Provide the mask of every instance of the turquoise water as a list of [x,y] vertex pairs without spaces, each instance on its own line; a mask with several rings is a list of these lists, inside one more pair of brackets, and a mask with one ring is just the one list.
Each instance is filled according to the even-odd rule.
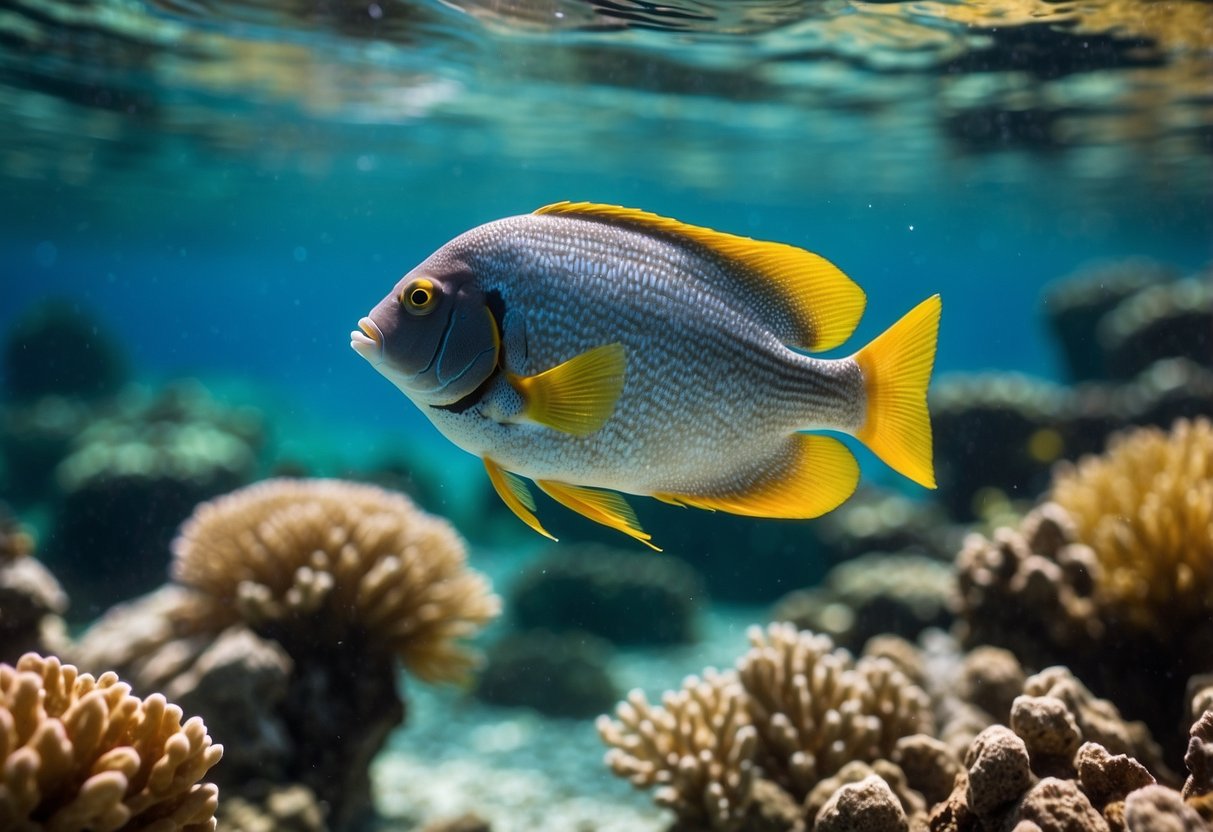
[[[178,523],[201,501],[273,474],[346,476],[398,487],[455,523],[507,609],[476,645],[492,649],[512,627],[518,582],[598,555],[561,546],[552,561],[535,561],[543,544],[498,503],[478,462],[443,439],[414,406],[349,348],[349,332],[406,271],[454,236],[478,224],[565,199],[627,205],[730,232],[802,246],[830,258],[867,291],[868,310],[843,354],[874,338],[924,297],[943,296],[935,391],[958,374],[1020,374],[1066,386],[1065,358],[1046,323],[1045,287],[1093,264],[1144,256],[1192,277],[1213,261],[1213,25],[1208,2],[733,0],[0,0],[0,347],[16,343],[36,368],[41,345],[13,335],[49,299],[64,300],[124,356],[133,381],[147,389],[200,381],[151,404],[137,395],[43,412],[0,383],[0,496],[39,537],[38,553],[73,598],[68,620],[75,634],[116,602],[163,584]],[[947,627],[959,540],[979,522],[1014,525],[1047,484],[1049,464],[1087,439],[1086,451],[1132,420],[1120,411],[1032,411],[1040,387],[1010,388],[1036,422],[1023,429],[1016,407],[953,415],[957,436],[937,434],[936,470],[976,474],[943,485],[935,500],[860,450],[865,481],[899,488],[899,495],[863,494],[833,516],[803,524],[708,515],[634,498],[641,522],[692,575],[628,589],[692,610],[689,644],[619,648],[597,700],[641,686],[653,701],[707,665],[729,666],[745,649],[745,627],[768,621],[776,598],[819,582],[830,566],[873,552],[909,553],[906,584],[936,604],[922,618]],[[286,638],[298,666],[278,680],[302,699],[251,706],[249,721],[291,718],[306,730],[265,753],[279,780],[340,793],[314,763],[315,727],[374,735],[336,768],[357,780],[369,759],[381,829],[406,830],[471,809],[490,817],[497,832],[651,832],[670,819],[600,765],[601,744],[590,721],[566,722],[473,700],[465,688],[427,688],[388,658],[381,725],[347,678],[360,653]],[[818,622],[837,622],[848,592],[896,595],[902,572],[878,559],[851,572],[853,586],[816,597]],[[1152,723],[1178,771],[1181,673],[1158,671],[1161,704],[1126,714]],[[206,434],[176,471],[117,470],[159,455],[160,431],[176,422]],[[1175,410],[1211,414],[1208,341],[1182,330],[1202,375],[1160,374],[1204,383]],[[546,502],[540,517],[570,543],[586,538],[632,545]],[[623,597],[606,576],[607,619],[658,614]],[[120,670],[136,682],[167,680],[142,666],[142,647]],[[924,622],[905,624],[877,602],[886,630],[915,638]],[[218,769],[224,791],[244,795],[241,768]],[[111,642],[158,632],[154,611]],[[48,387],[73,374],[46,348]],[[236,747],[223,732],[226,703],[205,714],[220,741]],[[347,706],[347,725],[316,704],[330,694]],[[1088,671],[1102,656],[1093,648],[1066,660]],[[215,633],[181,647],[195,660]],[[399,716],[406,697],[409,724],[388,737]],[[356,782],[350,813],[368,808]],[[217,474],[219,449],[238,460]]]

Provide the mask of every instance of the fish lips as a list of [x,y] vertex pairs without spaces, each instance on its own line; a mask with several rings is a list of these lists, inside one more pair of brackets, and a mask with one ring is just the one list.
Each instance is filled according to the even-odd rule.
[[384,362],[384,337],[382,331],[372,318],[363,316],[358,323],[358,329],[351,331],[350,336],[351,340],[350,345],[353,350],[373,365],[377,367]]

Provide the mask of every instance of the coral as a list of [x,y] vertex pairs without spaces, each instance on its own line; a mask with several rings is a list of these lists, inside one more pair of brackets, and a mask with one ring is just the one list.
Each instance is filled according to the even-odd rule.
[[1017,828],[1026,823],[1033,823],[1042,831],[1104,832],[1108,826],[1102,815],[1094,808],[1075,782],[1046,776],[1035,784],[1024,794],[1016,808],[1013,817]]
[[491,827],[488,821],[474,814],[466,814],[451,819],[434,822],[426,825],[421,832],[491,832]]
[[174,543],[173,574],[181,581],[109,613],[83,637],[78,653],[91,665],[106,660],[126,669],[139,687],[179,691],[212,723],[216,736],[242,748],[218,774],[225,788],[244,797],[252,772],[276,785],[303,784],[329,807],[328,825],[337,830],[357,827],[371,807],[367,767],[405,711],[397,689],[397,658],[414,675],[433,682],[465,679],[477,658],[463,643],[498,612],[499,604],[482,575],[467,568],[464,544],[445,521],[422,512],[405,498],[372,486],[333,480],[271,480],[254,485],[199,506]]
[[173,543],[173,578],[215,600],[216,614],[227,618],[223,625],[242,619],[253,629],[284,644],[293,656],[323,651],[396,655],[410,672],[425,681],[454,681],[465,677],[476,659],[460,642],[497,616],[501,604],[481,575],[467,568],[464,544],[447,522],[418,510],[408,499],[372,486],[336,480],[266,480],[199,506]]
[[0,455],[3,459],[4,469],[0,485],[8,500],[23,507],[60,497],[59,486],[56,480],[57,467],[71,449],[74,441],[96,415],[97,406],[75,399],[58,396],[45,396],[32,401],[11,403],[0,406]]
[[326,832],[325,812],[310,789],[297,785],[275,788],[259,785],[249,790],[249,796],[225,797],[218,812],[218,832]]
[[0,666],[0,827],[17,832],[88,829],[103,832],[154,830],[197,832],[215,829],[216,786],[198,782],[222,756],[222,746],[213,744],[200,717],[181,722],[182,711],[157,693],[140,700],[112,671],[95,678],[57,660],[30,653],[22,657],[15,666]]
[[126,358],[118,344],[99,322],[67,300],[54,300],[29,309],[13,324],[5,339],[2,362],[5,395],[11,401],[29,401],[48,395],[59,395],[81,399],[93,399],[114,394],[125,383],[128,373]]
[[1058,467],[1049,501],[1026,516],[1018,530],[999,528],[990,539],[971,535],[957,558],[959,619],[965,644],[997,644],[1011,649],[1025,664],[1038,668],[1054,664],[1067,664],[1099,694],[1110,697],[1127,715],[1147,719],[1158,735],[1170,737],[1182,714],[1182,685],[1192,675],[1213,669],[1213,634],[1206,625],[1213,603],[1213,424],[1203,418],[1194,422],[1179,421],[1168,434],[1155,428],[1136,429],[1115,440],[1105,454]]
[[945,743],[940,740],[925,734],[915,734],[898,740],[890,760],[896,764],[905,776],[907,786],[922,795],[928,807],[944,801],[954,785],[957,775],[964,771],[962,763]]
[[[871,764],[855,761],[846,764],[836,774],[817,783],[804,800],[803,809],[805,817],[815,831],[820,830],[824,818],[829,817],[831,825],[844,824],[865,828],[864,823],[898,822],[908,824],[911,818],[925,822],[926,803],[921,795],[909,786],[904,772],[894,763],[887,760],[877,760]],[[862,783],[867,784],[857,793],[853,788]],[[879,787],[871,782],[872,778],[880,781]],[[892,805],[886,800],[885,791],[891,800]],[[845,795],[838,794],[845,789],[849,789]]]
[[1204,711],[1191,727],[1188,747],[1184,759],[1189,774],[1183,785],[1182,796],[1198,810],[1206,820],[1213,821],[1213,709]]
[[899,494],[868,487],[862,487],[840,507],[818,519],[812,527],[823,548],[823,554],[831,564],[845,563],[871,552],[915,553],[947,559],[955,549],[950,530],[939,507],[931,502],[910,499]]
[[528,566],[510,590],[508,605],[513,622],[521,628],[539,628],[554,631],[577,630],[591,633],[620,645],[654,645],[691,643],[697,639],[705,592],[702,580],[693,568],[676,558],[622,550],[594,544],[560,546]]
[[1005,495],[1030,498],[1042,492],[1048,483],[1049,466],[1063,451],[1058,428],[1066,399],[1064,391],[1046,382],[1016,374],[942,378],[932,391],[931,408],[939,499],[954,518],[967,521],[982,515],[982,502],[993,488]]
[[611,652],[610,644],[595,637],[577,633],[555,634],[544,631],[529,631],[506,636],[487,650],[487,660],[476,681],[475,694],[482,701],[503,706],[528,707],[547,715],[557,717],[588,718],[606,711],[617,698],[616,686],[608,668]]
[[835,773],[848,761],[874,761],[890,754],[901,737],[934,730],[927,694],[911,683],[888,659],[864,658],[855,663],[848,652],[834,649],[830,638],[796,630],[792,625],[775,623],[764,630],[753,626],[748,633],[752,648],[738,662],[738,672],[752,720],[759,738],[759,761],[765,776],[775,780],[797,798],[803,798],[818,781]]
[[1053,334],[1059,344],[1069,380],[1075,382],[1107,378],[1106,359],[1096,336],[1102,319],[1121,303],[1145,288],[1177,278],[1179,274],[1174,268],[1145,258],[1129,258],[1122,260],[1090,264],[1046,287],[1042,300],[1043,312]]
[[45,560],[62,580],[74,602],[72,610],[77,619],[88,620],[113,603],[149,590],[163,581],[168,566],[169,544],[178,526],[201,501],[245,483],[255,474],[262,431],[259,418],[249,410],[221,408],[199,385],[182,383],[150,396],[132,389],[116,402],[112,411],[90,423],[75,439],[73,449],[56,470],[62,496],[46,545]]
[[1186,622],[1205,619],[1213,610],[1213,423],[1206,419],[1177,422],[1170,434],[1157,429],[1140,429],[1115,439],[1103,456],[1085,458],[1075,466],[1063,466],[1054,479],[1050,498],[1068,512],[1075,524],[1075,537],[1095,550],[1102,570],[1094,593],[1102,614],[1110,617],[1127,616],[1136,626],[1169,634]]
[[996,814],[1004,810],[1028,789],[1033,779],[1028,751],[1024,741],[1010,729],[995,724],[977,736],[966,755],[967,781],[966,804],[974,814],[989,825]]
[[32,557],[34,543],[32,535],[11,516],[5,506],[0,502],[0,661],[14,661],[26,652],[49,651],[50,647],[59,648],[66,639],[61,615],[67,608],[67,598],[54,577]]
[[908,832],[910,827],[907,817],[900,803],[887,783],[879,775],[873,774],[860,781],[842,786],[836,790],[816,816],[814,832]]
[[790,621],[799,628],[827,634],[837,643],[853,651],[860,651],[868,640],[881,634],[894,634],[911,640],[928,627],[946,628],[953,620],[948,606],[953,580],[948,564],[920,555],[896,555],[868,554],[834,567],[827,575],[822,586],[789,594],[776,607],[772,617],[777,621]]
[[983,709],[995,722],[1008,723],[1015,698],[1022,692],[1026,676],[1015,654],[1005,649],[988,646],[980,646],[966,653],[961,663],[960,672],[956,682],[956,692],[961,699]]
[[1132,832],[1207,832],[1208,828],[1196,810],[1186,805],[1177,793],[1162,786],[1155,785],[1145,787],[1129,794],[1125,801],[1124,812],[1125,825]]
[[679,691],[666,693],[660,705],[651,705],[640,691],[634,690],[616,707],[616,720],[601,716],[596,724],[601,738],[610,748],[606,756],[606,763],[617,776],[626,778],[637,788],[657,787],[653,797],[658,804],[673,809],[682,823],[714,831],[732,832],[739,829],[752,800],[756,773],[754,763],[758,739],[745,705],[745,693],[734,673],[705,672],[703,678],[689,677]]
[[1213,282],[1207,276],[1149,286],[1121,304],[1101,321],[1098,332],[1100,344],[1105,351],[1107,367],[1112,378],[1131,379],[1159,359],[1182,357],[1206,366],[1213,366]]
[[1092,742],[1087,742],[1080,747],[1073,760],[1079,785],[1095,807],[1102,810],[1110,804],[1122,802],[1130,792],[1155,783],[1155,779],[1139,762],[1125,754],[1113,755],[1102,746]]

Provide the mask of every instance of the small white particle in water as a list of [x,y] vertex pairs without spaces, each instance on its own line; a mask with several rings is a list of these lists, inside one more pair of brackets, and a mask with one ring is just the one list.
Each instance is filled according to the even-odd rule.
[[54,265],[57,260],[58,254],[57,247],[52,243],[48,241],[41,241],[35,248],[34,255],[36,263],[41,267],[48,268]]
[[357,159],[355,164],[357,169],[362,172],[368,172],[372,170],[376,167],[376,160],[374,156],[369,154],[361,154]]
[[296,262],[304,262],[307,258],[307,249],[302,246],[297,246],[293,251],[293,256]]
[[371,18],[377,20],[381,19],[383,15],[382,9],[377,3],[373,3],[368,6],[368,13]]
[[914,231],[914,225],[909,225],[908,227],[910,232]]

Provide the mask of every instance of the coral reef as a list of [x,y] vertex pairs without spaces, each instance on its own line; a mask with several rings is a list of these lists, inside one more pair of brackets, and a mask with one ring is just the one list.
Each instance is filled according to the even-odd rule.
[[1100,343],[1106,354],[1106,362],[1110,377],[1129,380],[1160,359],[1182,357],[1207,367],[1213,365],[1213,280],[1205,276],[1153,286],[1143,290],[1121,304],[1101,321],[1098,332]]
[[1005,645],[1026,664],[1037,668],[1064,663],[1127,714],[1147,721],[1159,736],[1169,736],[1182,715],[1184,685],[1191,676],[1213,670],[1213,635],[1207,627],[1213,596],[1213,423],[1179,421],[1169,433],[1153,428],[1137,429],[1114,441],[1106,454],[1058,469],[1049,501],[1031,512],[1017,529],[998,529],[992,539],[972,535],[958,556],[958,607],[965,643]]
[[152,396],[130,389],[104,417],[96,419],[75,438],[73,449],[56,470],[62,497],[46,542],[45,559],[61,579],[74,602],[71,612],[79,620],[90,620],[111,604],[149,590],[163,581],[168,567],[170,542],[178,526],[199,502],[248,482],[256,471],[263,430],[259,417],[249,410],[221,408],[198,384],[178,384]]
[[698,637],[700,614],[706,599],[703,581],[693,567],[671,556],[654,557],[650,554],[616,549],[594,544],[559,546],[529,565],[510,590],[507,606],[514,624],[521,628],[539,628],[555,631],[577,630],[591,633],[619,645],[655,645],[691,643]]
[[447,522],[419,511],[407,498],[372,486],[339,480],[264,480],[198,507],[173,544],[173,574],[178,582],[108,614],[85,635],[78,649],[82,662],[92,665],[104,660],[128,673],[137,687],[181,691],[211,723],[216,737],[246,743],[229,768],[215,770],[222,786],[243,797],[252,775],[280,785],[303,784],[328,808],[328,824],[335,829],[355,828],[371,809],[366,767],[392,728],[404,718],[404,706],[396,687],[396,661],[426,682],[464,679],[477,659],[462,642],[498,614],[499,602],[482,576],[468,569],[463,543]]
[[771,616],[775,621],[790,621],[798,627],[829,635],[838,644],[858,653],[871,638],[884,634],[893,634],[912,640],[927,627],[948,627],[953,619],[948,605],[953,583],[951,568],[946,564],[925,556],[869,554],[832,568],[820,587],[793,592],[780,601]]
[[481,701],[502,706],[527,707],[549,716],[572,718],[589,718],[606,711],[618,697],[617,688],[608,669],[612,651],[609,643],[583,633],[550,633],[539,629],[505,636],[487,649],[485,665],[477,676],[475,694]]
[[135,832],[139,830],[198,832],[215,829],[216,786],[199,782],[222,756],[222,746],[212,744],[202,720],[196,716],[182,723],[182,710],[157,693],[141,700],[111,671],[97,677],[78,673],[75,667],[30,652],[13,665],[0,665],[0,828],[21,832],[44,830],[94,830],[98,832]]
[[1144,258],[1128,258],[1123,260],[1097,263],[1083,267],[1076,272],[1061,278],[1046,288],[1042,300],[1044,316],[1061,349],[1062,357],[1070,382],[1108,379],[1105,356],[1097,337],[1102,319],[1122,302],[1148,287],[1176,279],[1180,274],[1172,267]]
[[27,652],[55,652],[67,639],[61,616],[67,607],[67,598],[54,577],[32,557],[34,542],[32,535],[9,514],[7,507],[0,503],[0,661],[14,662]]
[[946,517],[935,503],[907,498],[899,494],[861,485],[857,493],[838,508],[815,521],[812,528],[830,564],[841,564],[871,552],[914,553],[945,559],[951,557],[960,539],[948,525]]
[[5,397],[10,401],[31,401],[50,394],[80,399],[94,399],[114,394],[128,379],[127,361],[116,341],[97,320],[66,300],[46,301],[26,311],[9,329],[3,348],[2,365]]
[[931,392],[931,409],[939,499],[953,518],[966,521],[980,517],[988,489],[997,489],[1006,494],[1029,499],[1042,492],[1047,483],[1050,464],[1057,460],[1064,450],[1058,428],[1066,396],[1065,391],[1046,382],[1015,374],[954,377],[940,379]]
[[[805,818],[802,805],[818,784],[841,772],[848,763],[873,763],[893,755],[903,737],[934,730],[927,696],[886,658],[864,657],[856,661],[845,650],[836,650],[828,637],[799,631],[789,624],[773,624],[764,630],[754,626],[749,633],[751,648],[738,662],[737,671],[705,671],[703,677],[689,677],[680,691],[665,694],[661,706],[651,706],[641,691],[634,691],[616,708],[616,720],[600,717],[597,728],[609,749],[606,760],[613,771],[640,788],[657,787],[655,802],[675,810],[681,828],[718,830],[810,828],[813,818]],[[895,763],[881,762],[894,788],[909,789]],[[840,784],[863,780],[854,768]],[[829,796],[814,804],[821,813]]]
[[0,484],[6,499],[22,508],[41,502],[61,497],[56,476],[57,467],[70,451],[77,436],[83,432],[95,415],[98,406],[75,399],[58,396],[45,396],[30,402],[19,402],[0,406],[0,451],[5,465]]

